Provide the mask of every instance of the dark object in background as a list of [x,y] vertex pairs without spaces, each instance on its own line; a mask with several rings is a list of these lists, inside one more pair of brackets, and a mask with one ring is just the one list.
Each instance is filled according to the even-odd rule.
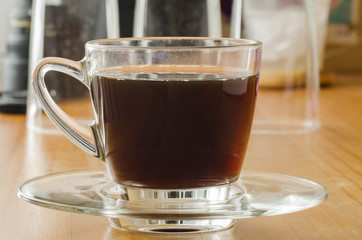
[[119,10],[120,25],[120,29],[121,37],[132,37],[133,35],[133,23],[135,7],[135,0],[128,0],[126,1],[122,0],[118,0]]
[[25,113],[26,111],[26,106],[27,90],[15,90],[17,91],[5,92],[1,92],[0,95],[0,112],[5,113]]
[[185,0],[181,1],[177,0],[171,0],[167,1],[161,0],[153,0],[148,2],[147,17],[146,21],[147,25],[145,36],[207,36],[209,35],[207,27],[208,16],[207,9],[207,0]]
[[26,92],[28,83],[27,79],[28,75],[29,41],[30,37],[31,13],[32,0],[18,0],[9,13],[9,25],[7,37],[7,54],[3,61],[3,70],[1,80],[2,92],[0,95],[0,112],[13,113],[25,113],[26,105]]
[[[29,45],[30,33],[32,0],[17,0],[9,15],[9,25],[7,37],[7,54],[3,60],[1,81],[0,104],[0,112],[7,113],[25,113],[26,109],[28,78]],[[56,42],[60,45],[64,44],[61,38],[80,42],[79,37],[75,38],[76,33],[72,32],[72,27],[69,25],[80,23],[75,23],[73,18],[69,17],[68,21],[60,22],[52,28],[48,23],[46,31],[49,35],[45,37],[48,42]],[[120,25],[122,37],[132,37],[133,33],[133,20],[135,0],[131,0],[125,1],[119,0],[120,21]],[[57,56],[72,55],[72,59],[79,60],[83,55],[83,48],[78,49],[70,54],[65,46],[60,46],[54,49],[44,49],[45,56]],[[56,14],[55,6],[50,6],[47,12],[51,12],[51,8],[53,7],[54,18],[61,13],[68,14],[65,9],[62,9]],[[57,34],[51,36],[50,32],[56,32]],[[77,87],[72,90],[77,90]],[[68,77],[63,75],[61,77]],[[56,75],[57,73],[51,73]]]

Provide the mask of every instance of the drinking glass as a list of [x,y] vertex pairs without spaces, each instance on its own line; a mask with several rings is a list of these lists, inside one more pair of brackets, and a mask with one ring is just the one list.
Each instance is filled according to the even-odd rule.
[[324,41],[326,33],[329,5],[329,0],[244,0],[243,23],[243,29],[242,36],[263,42],[263,57],[261,65],[262,71],[259,84],[259,96],[256,109],[253,133],[262,134],[277,134],[306,133],[320,128],[319,105],[319,72],[323,57]]
[[[33,1],[31,34],[30,39],[29,79],[38,61],[44,57],[52,56],[78,60],[82,59],[84,55],[84,45],[87,41],[95,39],[112,38],[119,37],[118,0],[112,0],[36,0]],[[46,81],[47,87],[52,97],[64,110],[75,118],[88,123],[92,117],[92,109],[91,105],[86,103],[89,96],[87,89],[82,86],[82,84],[72,81],[70,77],[62,74],[52,72],[46,76]],[[26,124],[29,129],[43,133],[60,133],[44,113],[33,92],[33,88],[29,85],[28,89],[27,116]]]
[[254,124],[252,132],[258,134],[279,134],[306,133],[320,128],[319,105],[319,71],[321,67],[328,15],[329,0],[235,0],[231,1],[211,0],[187,0],[183,1],[171,0],[137,0],[135,5],[134,26],[134,37],[165,36],[194,36],[217,37],[226,36],[234,38],[243,38],[253,39],[263,42],[262,74],[259,84],[260,90],[259,99],[257,104]]

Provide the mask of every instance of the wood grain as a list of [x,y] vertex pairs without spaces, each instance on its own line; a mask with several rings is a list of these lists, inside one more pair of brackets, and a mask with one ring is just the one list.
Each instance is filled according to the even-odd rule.
[[[250,141],[244,167],[246,169],[269,171],[288,174],[316,181],[326,186],[329,192],[329,199],[317,207],[300,212],[277,216],[238,220],[234,227],[225,231],[213,233],[172,236],[163,236],[162,239],[327,239],[362,239],[362,187],[362,75],[340,75],[333,86],[322,89],[320,93],[322,126],[320,130],[304,135],[252,135]],[[104,168],[103,163],[85,154],[62,135],[50,135],[35,133],[25,129],[25,115],[12,115],[0,114],[0,203],[2,207],[0,217],[0,239],[60,239],[133,239],[160,239],[160,235],[138,234],[119,231],[110,227],[106,218],[59,211],[40,207],[28,203],[16,197],[16,190],[19,184],[30,178],[53,172],[90,168]]]

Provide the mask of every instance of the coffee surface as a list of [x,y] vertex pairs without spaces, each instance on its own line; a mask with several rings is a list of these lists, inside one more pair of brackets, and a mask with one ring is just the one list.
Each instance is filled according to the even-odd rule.
[[91,91],[96,113],[100,135],[104,147],[105,159],[113,180],[121,184],[153,188],[187,188],[226,184],[238,179],[246,149],[251,127],[257,90],[257,76],[240,76],[201,72],[176,72],[170,73],[150,72],[134,74],[127,74],[113,70],[94,75],[91,80]]

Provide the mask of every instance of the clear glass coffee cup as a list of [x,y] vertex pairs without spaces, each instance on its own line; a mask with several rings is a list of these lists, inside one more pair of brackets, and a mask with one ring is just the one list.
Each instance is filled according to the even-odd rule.
[[[110,178],[126,192],[130,202],[165,201],[171,200],[173,204],[185,201],[193,204],[197,202],[213,203],[227,199],[229,184],[239,179],[251,129],[257,93],[261,47],[261,42],[243,39],[168,37],[166,38],[131,38],[89,41],[85,46],[85,58],[79,62],[61,58],[45,58],[40,61],[33,72],[33,82],[34,92],[46,113],[56,126],[74,143],[91,155],[104,161]],[[94,114],[94,120],[89,126],[74,119],[62,110],[52,98],[45,84],[44,76],[51,71],[61,72],[70,75],[88,88]],[[216,223],[225,227],[232,225],[235,220],[225,219]],[[180,192],[187,192],[189,197],[185,198]]]

